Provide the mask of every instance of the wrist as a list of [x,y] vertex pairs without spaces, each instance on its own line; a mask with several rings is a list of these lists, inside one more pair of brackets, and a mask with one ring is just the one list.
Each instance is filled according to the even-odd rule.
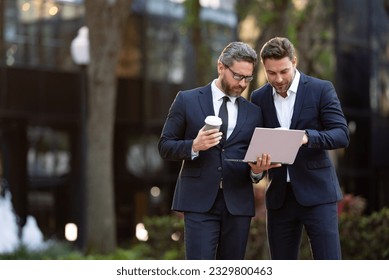
[[260,172],[257,173],[252,170],[250,172],[251,176],[261,176],[263,172],[264,171]]
[[264,172],[256,173],[254,173],[251,169],[250,174],[250,176],[253,184],[254,183],[258,183],[264,176]]
[[305,130],[305,135],[304,136],[305,140],[304,143],[305,141],[305,145],[307,145],[309,141],[309,134],[307,130]]
[[199,152],[199,148],[198,150],[196,143],[196,139],[195,139],[192,144],[192,150],[194,153],[198,153]]

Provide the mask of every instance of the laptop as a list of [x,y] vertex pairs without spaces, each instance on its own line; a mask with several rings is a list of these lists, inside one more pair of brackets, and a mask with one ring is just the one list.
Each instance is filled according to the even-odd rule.
[[303,130],[296,130],[281,128],[263,128],[257,127],[254,131],[247,151],[244,159],[225,159],[226,161],[243,162],[256,162],[257,157],[265,153],[271,156],[272,163],[293,164],[299,149],[302,143],[303,136],[306,132]]

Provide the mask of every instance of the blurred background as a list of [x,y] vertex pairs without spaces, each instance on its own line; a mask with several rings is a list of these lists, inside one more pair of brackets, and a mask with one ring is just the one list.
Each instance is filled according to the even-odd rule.
[[[170,206],[180,163],[162,161],[158,154],[157,143],[171,103],[179,90],[203,85],[217,77],[216,66],[218,55],[230,41],[245,41],[259,52],[264,42],[275,36],[288,36],[298,50],[298,69],[307,74],[330,80],[334,83],[349,125],[351,140],[349,148],[331,152],[345,196],[349,200],[360,202],[359,215],[369,215],[389,206],[389,0],[383,0],[272,0],[11,0],[0,0],[0,153],[3,200],[8,189],[20,236],[30,216],[34,217],[44,239],[68,240],[81,249],[108,252],[119,246],[126,246],[135,238],[142,239],[143,221],[148,217],[171,215]],[[244,97],[249,98],[250,92],[266,82],[260,64]],[[263,193],[266,181],[256,187],[258,202],[257,215],[263,215]],[[340,204],[340,211],[345,210],[343,200]]]

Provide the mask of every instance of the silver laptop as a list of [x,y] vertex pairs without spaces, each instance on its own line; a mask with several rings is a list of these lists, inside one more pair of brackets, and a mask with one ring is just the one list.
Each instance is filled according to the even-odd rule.
[[304,130],[294,130],[282,128],[261,128],[257,127],[254,132],[244,159],[226,159],[227,161],[244,162],[256,162],[257,157],[265,153],[271,156],[272,163],[293,164],[298,151],[302,143],[303,136],[305,132]]

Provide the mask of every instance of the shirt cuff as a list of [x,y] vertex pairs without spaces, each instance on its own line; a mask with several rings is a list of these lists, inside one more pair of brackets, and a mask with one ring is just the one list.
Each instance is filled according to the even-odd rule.
[[263,178],[264,172],[262,172],[258,174],[255,173],[250,170],[250,176],[252,180],[253,183],[257,183]]
[[198,157],[199,156],[199,152],[195,152],[194,153],[193,148],[192,146],[191,153],[191,158],[192,160]]

